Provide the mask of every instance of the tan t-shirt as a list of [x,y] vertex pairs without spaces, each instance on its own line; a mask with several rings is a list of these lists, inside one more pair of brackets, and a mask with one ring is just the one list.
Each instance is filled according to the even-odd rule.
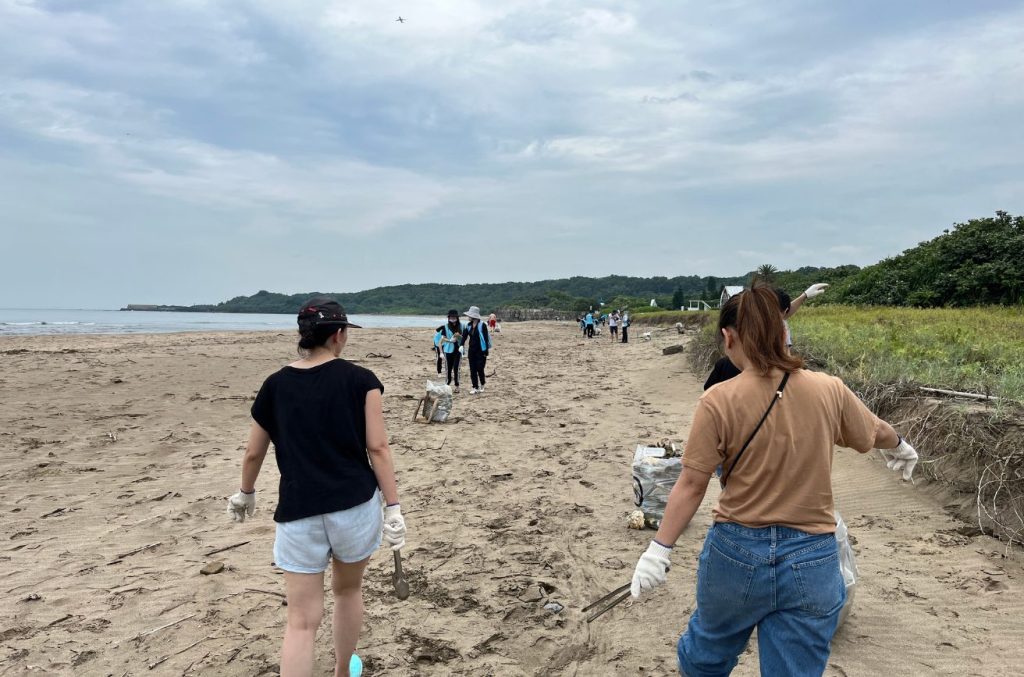
[[[829,533],[835,530],[831,476],[834,444],[866,452],[873,447],[878,419],[840,379],[822,373],[802,370],[792,373],[782,396],[730,475],[713,511],[715,522],[732,522],[755,528],[778,524],[811,533]],[[698,402],[683,458],[683,466],[711,474],[720,463],[728,471],[739,451],[763,415],[779,385],[782,375],[766,377],[748,371],[708,389]]]

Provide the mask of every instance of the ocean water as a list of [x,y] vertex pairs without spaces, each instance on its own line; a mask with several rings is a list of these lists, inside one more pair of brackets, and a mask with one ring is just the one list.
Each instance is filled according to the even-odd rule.
[[[248,331],[271,330],[295,331],[297,327],[295,315],[272,314],[210,313],[96,310],[26,309],[0,309],[0,336],[17,335],[100,334],[127,334],[205,331]],[[415,327],[435,327],[444,322],[444,317],[393,315],[350,315],[351,321],[368,328]]]

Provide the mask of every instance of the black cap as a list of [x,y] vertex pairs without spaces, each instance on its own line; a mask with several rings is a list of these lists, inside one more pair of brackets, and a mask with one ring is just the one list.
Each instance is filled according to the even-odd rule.
[[315,297],[305,303],[298,313],[298,321],[311,321],[313,326],[332,325],[357,328],[362,327],[350,322],[344,309],[337,301],[328,297]]
[[447,314],[447,317],[454,317],[458,318],[460,315],[459,311],[456,309],[450,309]]

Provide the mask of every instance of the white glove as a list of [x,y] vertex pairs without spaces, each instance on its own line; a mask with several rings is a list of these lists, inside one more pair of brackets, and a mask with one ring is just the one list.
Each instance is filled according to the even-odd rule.
[[882,456],[886,459],[888,469],[896,471],[902,471],[902,479],[905,481],[912,481],[912,475],[918,461],[918,455],[915,449],[904,439],[900,437],[900,443],[896,448],[888,450],[880,450]]
[[400,510],[400,505],[396,505],[384,507],[383,539],[390,548],[395,551],[399,550],[404,547],[406,531],[405,522]]
[[254,513],[256,501],[255,496],[255,491],[247,494],[240,491],[228,499],[227,512],[235,522],[244,522],[247,515],[251,517]]
[[670,560],[671,548],[666,547],[653,540],[640,558],[635,569],[631,585],[631,596],[638,599],[643,591],[651,590],[667,582],[667,574],[670,568]]
[[819,283],[811,285],[804,293],[804,294],[808,300],[813,298],[825,292],[829,285],[825,283]]

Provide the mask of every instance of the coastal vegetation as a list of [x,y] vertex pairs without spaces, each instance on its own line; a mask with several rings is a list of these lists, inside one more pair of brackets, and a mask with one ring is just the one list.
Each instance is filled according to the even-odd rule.
[[999,211],[994,217],[974,219],[956,225],[935,238],[836,281],[828,296],[829,302],[922,307],[958,307],[984,305],[1010,305],[1024,303],[1024,218]]
[[933,309],[831,306],[806,308],[791,320],[795,348],[812,362],[849,381],[859,383],[907,383],[993,395],[1024,402],[1024,307],[937,308]]

